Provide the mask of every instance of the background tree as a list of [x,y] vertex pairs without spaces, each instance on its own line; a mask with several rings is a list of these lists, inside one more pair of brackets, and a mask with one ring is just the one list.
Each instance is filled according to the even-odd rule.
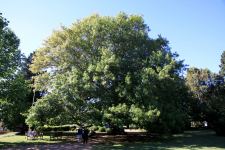
[[224,67],[225,57],[225,52],[223,52],[221,56],[220,73],[219,75],[215,75],[210,85],[204,95],[204,97],[208,99],[208,100],[206,103],[207,108],[206,111],[207,120],[210,124],[211,126],[216,132],[219,135],[225,136],[225,82],[224,73],[225,65]]
[[20,50],[18,49],[19,45],[19,40],[15,34],[7,27],[9,22],[4,18],[3,19],[1,12],[0,14],[0,57],[0,78],[3,78],[8,76],[15,72],[15,71],[20,63]]
[[224,95],[224,80],[223,76],[216,74],[213,73],[206,69],[190,68],[187,73],[186,79],[186,83],[188,86],[193,96],[192,102],[191,100],[190,103],[190,109],[189,113],[192,119],[192,121],[198,121],[200,122],[207,121],[209,127],[215,130],[218,135],[225,135],[225,125],[224,106],[225,102]]
[[[31,67],[32,72],[38,74],[35,78],[34,87],[39,90],[45,90],[49,93],[44,97],[36,102],[35,106],[31,108],[26,122],[31,126],[35,125],[71,123],[92,123],[97,121],[101,123],[105,120],[113,126],[119,126],[122,124],[129,125],[129,123],[134,123],[150,131],[167,132],[178,132],[183,130],[186,116],[185,107],[187,92],[184,82],[181,76],[184,66],[182,61],[177,60],[178,55],[171,52],[168,45],[168,41],[160,36],[156,39],[149,38],[149,28],[144,22],[142,17],[135,15],[129,16],[123,13],[121,13],[115,17],[102,17],[97,14],[76,22],[70,28],[62,27],[61,30],[53,32],[52,36],[45,42],[42,48],[38,49],[35,53]],[[144,119],[140,117],[140,113],[145,114],[146,118]],[[136,119],[131,119],[133,115]]]
[[30,92],[28,97],[27,100],[32,105],[37,99],[41,98],[44,92],[45,91],[35,91],[35,90],[32,86],[34,82],[32,78],[36,76],[36,74],[32,73],[29,69],[29,67],[32,63],[32,58],[34,54],[34,51],[33,53],[29,53],[31,54],[27,57],[23,55],[22,55],[21,59],[22,63],[21,62],[20,72],[29,83],[30,85]]
[[192,95],[192,99],[190,99],[189,104],[189,111],[188,111],[191,118],[191,121],[198,121],[202,122],[206,120],[206,117],[204,111],[206,108],[205,102],[209,100],[208,99],[204,97],[204,95],[210,85],[213,78],[213,73],[209,71],[211,70],[206,69],[190,68],[189,68],[187,72],[186,79],[186,83],[189,88],[190,95]]
[[224,83],[222,84],[215,84],[215,85],[208,88],[204,95],[208,100],[206,103],[207,108],[205,111],[206,117],[207,117],[206,119],[210,125],[210,127],[214,129],[218,135],[222,135],[225,136],[225,87]]
[[8,79],[1,82],[0,87],[1,91],[0,94],[1,95],[0,104],[1,111],[0,116],[1,120],[8,129],[12,129],[13,130],[17,128],[23,128],[24,122],[25,122],[25,118],[22,114],[26,112],[26,111],[30,106],[27,101],[27,97],[29,89],[29,85],[22,75],[20,74],[18,74],[13,77],[9,78]]
[[220,75],[224,77],[225,75],[225,52],[224,50],[221,56],[221,60],[220,69]]
[[25,121],[25,117],[22,115],[28,107],[27,102],[26,100],[29,89],[29,83],[25,80],[24,76],[21,72],[22,55],[21,54],[20,50],[18,49],[19,45],[19,40],[15,34],[8,28],[8,23],[9,23],[0,13],[0,121],[3,122],[4,126],[8,128],[9,129],[15,129],[18,127],[22,127]]

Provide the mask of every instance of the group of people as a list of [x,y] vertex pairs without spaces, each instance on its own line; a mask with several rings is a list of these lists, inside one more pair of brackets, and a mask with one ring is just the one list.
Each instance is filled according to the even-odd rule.
[[82,137],[83,140],[83,144],[86,144],[88,142],[88,138],[89,130],[86,128],[82,129],[81,126],[78,130],[77,135],[78,142],[80,142]]
[[[86,144],[88,143],[89,130],[86,128],[81,128],[81,126],[78,130],[77,135],[76,134],[79,143],[80,141],[81,143],[81,139],[83,139],[83,143]],[[27,133],[26,134],[27,138],[35,139],[33,138],[37,137],[38,133],[37,135],[37,131],[29,129]]]
[[30,128],[26,134],[27,136],[27,140],[29,138],[34,139],[37,135],[37,134],[36,130],[32,130]]

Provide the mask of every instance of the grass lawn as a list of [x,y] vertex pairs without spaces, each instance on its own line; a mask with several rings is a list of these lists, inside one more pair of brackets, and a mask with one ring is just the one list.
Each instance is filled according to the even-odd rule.
[[9,134],[1,135],[0,136],[0,149],[6,147],[17,147],[19,145],[37,144],[49,144],[58,143],[62,141],[50,141],[49,138],[50,140],[49,136],[45,136],[44,135],[43,140],[27,140],[25,136],[21,135],[15,135],[15,133],[7,133]]
[[[50,141],[48,137],[44,137],[44,140],[26,140],[24,136],[13,135],[13,134],[6,136],[0,136],[0,149],[6,147],[15,148],[19,146],[21,150],[29,145],[30,148],[34,147],[40,149],[44,149],[37,146],[45,145],[45,149],[56,149],[54,148],[61,149],[74,149],[92,149],[97,150],[120,149],[147,150],[151,149],[166,150],[185,150],[189,149],[196,150],[200,149],[201,150],[225,150],[225,137],[216,136],[214,131],[209,130],[199,130],[195,131],[186,131],[182,134],[177,134],[170,137],[161,138],[160,140],[156,139],[154,140],[150,139],[145,142],[140,141],[134,142],[122,141],[116,140],[112,140],[116,138],[115,137],[111,140],[105,142],[104,138],[96,139],[101,142],[92,142],[96,140],[91,138],[87,148],[85,148],[85,145],[70,140],[56,141]],[[76,145],[80,146],[79,148],[75,148]]]
[[216,136],[214,131],[208,130],[200,130],[196,131],[186,131],[182,134],[178,134],[171,136],[173,137],[166,138],[159,140],[147,142],[136,142],[130,143],[130,142],[106,144],[93,145],[93,149],[99,150],[116,149],[120,149],[145,150],[153,149],[162,150],[175,150],[173,149],[180,150],[190,150],[188,149],[195,150],[225,150],[225,137]]

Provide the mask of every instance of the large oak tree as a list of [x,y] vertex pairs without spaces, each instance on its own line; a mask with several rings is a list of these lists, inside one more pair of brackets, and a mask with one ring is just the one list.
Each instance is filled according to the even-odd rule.
[[177,54],[171,52],[168,45],[168,41],[160,36],[155,39],[150,37],[149,28],[144,22],[143,17],[136,15],[129,15],[121,13],[115,17],[104,17],[97,15],[93,15],[84,19],[77,21],[69,27],[63,27],[59,30],[55,31],[45,42],[42,48],[38,49],[35,53],[31,67],[31,71],[37,74],[34,85],[37,90],[46,90],[46,95],[41,99],[37,101],[31,109],[26,122],[31,126],[54,125],[65,124],[72,123],[70,124],[99,123],[106,122],[114,126],[134,124],[150,131],[159,132],[177,132],[183,130],[186,115],[185,111],[187,96],[187,91],[182,78],[182,71],[185,69],[182,61],[177,60]]

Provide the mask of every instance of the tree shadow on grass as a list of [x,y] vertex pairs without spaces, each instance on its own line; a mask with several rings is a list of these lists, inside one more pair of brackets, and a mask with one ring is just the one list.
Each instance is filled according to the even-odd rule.
[[70,139],[64,139],[55,143],[40,143],[42,142],[34,143],[30,143],[22,142],[16,143],[4,142],[0,142],[0,148],[9,149],[60,149],[67,150],[72,149],[81,150],[85,149],[87,150],[91,149],[98,150],[119,149],[146,150],[153,149],[160,150],[165,149],[163,150],[172,149],[215,149],[225,149],[225,137],[216,136],[215,132],[208,130],[200,130],[198,131],[187,131],[182,134],[177,134],[170,137],[158,137],[141,134],[137,135],[115,135],[117,136],[110,135],[96,136],[90,139],[88,144],[82,144],[82,142],[79,143],[74,140],[74,137]]
[[20,150],[29,149],[44,149],[42,150],[47,149],[67,149],[68,145],[72,144],[75,142],[70,142],[66,140],[62,140],[58,141],[54,143],[38,142],[32,143],[31,141],[30,143],[24,142],[15,143],[7,142],[0,142],[0,149],[15,149],[19,150],[22,149]]
[[187,131],[182,134],[178,134],[174,135],[171,137],[167,138],[157,139],[150,141],[144,141],[130,142],[128,141],[119,143],[113,143],[99,144],[93,145],[93,149],[99,150],[108,149],[125,149],[142,150],[157,149],[155,150],[168,149],[217,149],[215,148],[221,149],[225,149],[225,137],[216,136],[215,132],[210,130],[202,130],[198,131]]
[[19,145],[17,144],[13,145],[11,144],[5,147],[3,147],[0,149],[10,150],[14,149],[19,150],[48,150],[46,149],[51,150],[74,150],[72,149],[77,150],[86,150],[84,149],[88,150],[92,149],[91,146],[92,145],[86,144],[80,144],[82,143],[78,144],[73,142],[63,142],[59,143],[53,143],[49,144],[43,143],[22,143]]
[[168,146],[179,147],[187,147],[200,149],[205,147],[212,148],[210,149],[218,148],[225,149],[225,137],[217,136],[215,132],[211,130],[199,130],[197,131],[187,131],[183,134],[174,135],[170,142],[169,140],[168,142]]

